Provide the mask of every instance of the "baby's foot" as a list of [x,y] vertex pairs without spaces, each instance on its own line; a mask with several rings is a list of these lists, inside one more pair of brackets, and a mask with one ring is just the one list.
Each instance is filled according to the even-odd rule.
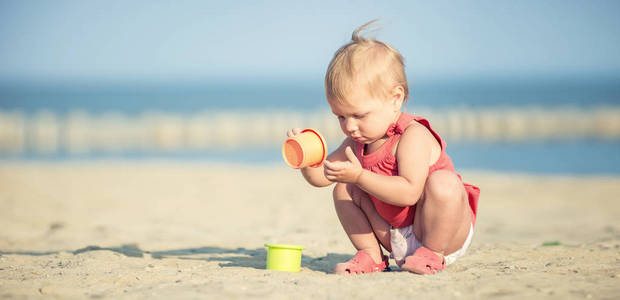
[[405,262],[401,267],[401,269],[418,274],[434,274],[438,271],[445,269],[445,261],[444,257],[436,253],[425,247],[419,247],[413,255],[406,257]]
[[334,274],[362,274],[367,273],[380,272],[387,268],[389,264],[388,257],[382,254],[382,262],[377,264],[374,261],[369,254],[364,251],[360,250],[352,259],[346,262],[337,264],[334,269]]

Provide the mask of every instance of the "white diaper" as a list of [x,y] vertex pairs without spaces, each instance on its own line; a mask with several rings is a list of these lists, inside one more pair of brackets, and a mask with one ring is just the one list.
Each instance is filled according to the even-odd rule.
[[[394,259],[399,267],[404,263],[406,257],[412,255],[419,248],[423,246],[421,241],[416,238],[413,229],[413,224],[409,226],[401,228],[391,228],[390,231],[391,238],[390,242],[392,250],[390,257]],[[458,258],[464,255],[471,242],[473,235],[473,225],[470,225],[470,231],[462,247],[458,250],[444,257],[447,265],[453,263]]]

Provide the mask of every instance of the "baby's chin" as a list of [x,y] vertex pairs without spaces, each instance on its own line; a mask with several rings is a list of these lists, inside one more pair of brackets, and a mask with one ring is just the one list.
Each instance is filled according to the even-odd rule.
[[372,138],[364,137],[359,141],[357,141],[357,142],[368,145],[368,144],[372,144],[381,140],[385,140],[390,137],[386,135],[383,136],[378,138]]
[[363,137],[359,137],[355,138],[353,137],[349,137],[354,141],[360,143],[366,144],[370,142],[369,140]]
[[379,139],[374,139],[363,137],[359,137],[361,138],[351,138],[355,141],[362,144],[371,144],[377,141]]

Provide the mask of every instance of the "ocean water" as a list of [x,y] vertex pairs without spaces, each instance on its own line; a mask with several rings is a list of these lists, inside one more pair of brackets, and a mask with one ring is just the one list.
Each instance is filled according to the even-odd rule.
[[[78,83],[74,82],[41,83],[29,82],[0,82],[0,109],[19,109],[27,112],[45,109],[61,113],[76,109],[97,113],[108,111],[118,111],[126,113],[137,113],[147,110],[188,113],[206,109],[236,109],[266,111],[273,109],[310,110],[328,107],[325,98],[322,80],[292,80],[272,81],[255,79],[251,81],[163,82],[159,83],[124,82],[109,82],[105,83],[89,82]],[[561,106],[584,107],[620,105],[620,80],[620,76],[586,77],[523,78],[499,77],[434,80],[411,83],[409,106],[413,111],[417,107],[441,108],[463,106],[474,108],[502,106],[529,106],[552,107]]]
[[[95,115],[110,112],[118,112],[131,116],[147,111],[190,115],[198,111],[257,111],[265,113],[275,109],[284,110],[311,111],[328,109],[321,80],[309,81],[246,81],[199,82],[135,83],[127,82],[105,83],[53,83],[7,82],[0,83],[0,111],[20,111],[29,115],[45,109],[61,116],[79,109]],[[620,77],[607,77],[594,78],[488,78],[440,80],[413,83],[411,97],[407,111],[415,111],[419,107],[438,109],[455,107],[480,108],[533,106],[543,108],[569,107],[586,109],[596,107],[620,107]],[[620,174],[620,140],[583,139],[566,141],[527,141],[507,143],[487,143],[467,141],[448,142],[448,151],[458,169],[469,169],[561,174]],[[41,154],[27,149],[20,153],[0,154],[0,160],[46,160],[51,161],[117,159],[137,160],[170,159],[190,162],[198,160],[260,164],[282,163],[280,148],[256,148],[250,149],[163,152],[159,151],[132,151],[109,153],[70,154],[62,151],[51,154]]]

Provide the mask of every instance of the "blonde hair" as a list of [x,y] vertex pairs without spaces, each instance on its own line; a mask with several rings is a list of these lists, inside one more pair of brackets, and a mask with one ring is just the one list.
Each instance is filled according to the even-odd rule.
[[325,87],[328,100],[348,101],[347,96],[354,87],[366,87],[369,94],[374,97],[386,97],[394,87],[400,86],[404,89],[405,101],[409,96],[408,85],[404,69],[404,59],[398,51],[389,45],[373,38],[367,38],[361,35],[362,31],[367,31],[371,25],[377,21],[376,19],[362,25],[353,31],[351,41],[336,51],[328,67],[325,78]]

